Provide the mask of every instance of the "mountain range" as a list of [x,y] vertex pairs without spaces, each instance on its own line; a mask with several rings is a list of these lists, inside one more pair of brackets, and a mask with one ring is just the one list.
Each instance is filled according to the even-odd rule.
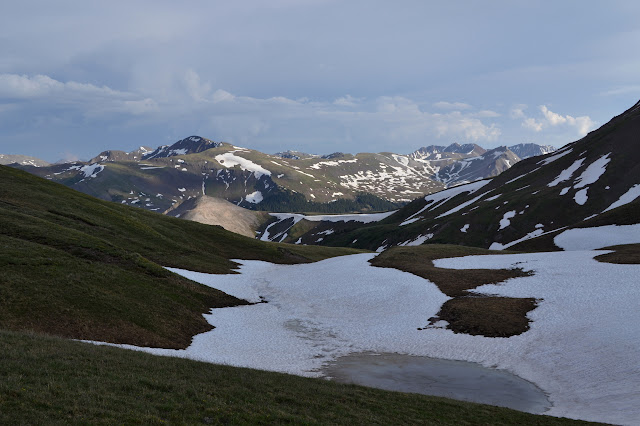
[[[164,212],[187,200],[203,195],[221,198],[247,209],[280,212],[320,212],[329,213],[364,212],[390,210],[421,196],[458,184],[497,175],[522,159],[509,148],[499,147],[488,151],[475,144],[423,147],[409,155],[390,153],[360,153],[355,155],[338,152],[326,155],[315,155],[292,151],[272,155],[222,142],[217,142],[198,136],[190,136],[171,145],[164,145],[154,149],[142,146],[131,152],[112,150],[103,151],[89,161],[49,165],[21,164],[14,165],[32,173],[102,199],[144,208],[151,211]],[[550,151],[551,147],[530,144],[513,146],[523,155]]]
[[565,229],[604,225],[636,223],[640,214],[640,153],[637,136],[640,131],[640,102],[628,110],[578,141],[566,145],[557,151],[521,161],[495,177],[457,186],[419,198],[379,221],[370,223],[342,222],[338,225],[328,222],[300,235],[295,226],[290,230],[300,243],[336,245],[381,250],[398,245],[416,245],[426,243],[449,243],[495,249],[522,248],[558,249],[550,242],[553,236]]
[[[0,376],[0,423],[68,421],[225,423],[296,422],[394,422],[404,413],[418,413],[401,419],[405,423],[421,422],[539,424],[565,423],[564,419],[524,416],[517,412],[411,396],[402,406],[393,392],[370,395],[353,385],[343,388],[323,380],[299,382],[252,368],[305,374],[357,350],[383,360],[385,354],[473,361],[473,369],[507,370],[538,386],[550,415],[632,425],[638,417],[637,376],[638,328],[636,271],[640,258],[640,162],[637,135],[640,131],[640,102],[607,124],[559,150],[511,163],[512,149],[483,150],[476,146],[426,147],[409,156],[385,154],[278,157],[194,136],[169,146],[125,152],[107,151],[90,161],[50,166],[0,166],[0,358]],[[350,167],[386,155],[398,164],[427,164],[463,181],[474,164],[501,158],[508,167],[498,175],[423,194],[404,206],[375,214],[323,215],[252,211],[236,205],[247,202],[255,207],[268,200],[268,190],[287,174],[307,176],[309,184],[345,164]],[[42,333],[66,338],[132,345],[144,351],[250,367],[245,369],[136,357],[129,351],[44,337]],[[50,181],[54,179],[76,188],[100,183],[105,193],[122,196],[118,203],[107,202]],[[352,190],[353,197],[314,206],[360,203],[373,211],[386,200]],[[231,187],[244,195],[238,204],[207,194]],[[150,211],[169,199],[165,216],[134,207],[143,204]],[[199,191],[183,186],[170,178],[189,176]],[[325,408],[337,403],[344,404],[341,415]],[[43,172],[49,181],[17,169]],[[166,412],[191,413],[191,417],[168,417]],[[247,416],[232,418],[250,402]],[[399,374],[385,370],[385,377],[402,380]],[[221,229],[233,221],[235,234]],[[564,253],[531,253],[562,249]]]

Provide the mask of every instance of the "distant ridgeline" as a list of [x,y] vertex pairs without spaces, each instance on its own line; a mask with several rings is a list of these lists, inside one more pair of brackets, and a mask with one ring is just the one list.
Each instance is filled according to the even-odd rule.
[[204,195],[222,198],[244,208],[263,211],[337,213],[382,211],[395,209],[418,197],[458,184],[497,175],[519,161],[521,157],[544,153],[554,148],[530,144],[496,148],[488,151],[476,144],[423,147],[409,155],[390,153],[361,153],[356,155],[337,153],[322,156],[290,151],[272,155],[222,142],[215,142],[199,136],[190,136],[171,145],[164,145],[154,149],[145,146],[130,152],[114,150],[104,151],[89,161],[49,165],[23,162],[14,166],[99,198],[158,212],[164,212],[189,199]]
[[[552,238],[564,229],[606,225],[622,225],[640,223],[640,150],[637,145],[640,132],[640,102],[633,107],[583,138],[551,153],[521,161],[492,179],[481,180],[420,197],[383,220],[340,229],[325,227],[303,238],[302,242],[313,243],[318,232],[325,232],[319,244],[346,246],[379,250],[398,245],[416,245],[426,243],[449,243],[495,249],[532,249],[551,250],[556,249]],[[424,148],[420,155],[438,155],[437,151]],[[478,161],[466,159],[459,163]],[[488,156],[491,151],[482,154]]]

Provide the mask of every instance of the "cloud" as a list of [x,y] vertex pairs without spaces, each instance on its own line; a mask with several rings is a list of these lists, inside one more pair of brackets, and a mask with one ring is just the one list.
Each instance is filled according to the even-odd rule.
[[527,106],[523,104],[519,104],[512,107],[510,111],[510,117],[514,119],[522,119],[522,127],[536,132],[540,132],[546,129],[560,127],[569,127],[574,129],[578,135],[582,137],[595,127],[596,123],[588,116],[584,116],[574,117],[570,115],[563,115],[550,110],[546,105],[540,105],[539,109],[542,115],[540,118],[528,117],[524,112]]
[[473,116],[481,118],[496,118],[501,116],[501,114],[495,111],[489,110],[482,110],[475,113],[473,113]]
[[575,128],[580,136],[587,135],[588,131],[594,128],[595,122],[588,116],[574,117],[570,115],[563,115],[550,111],[546,105],[540,105],[540,109],[550,126],[557,126],[565,124]]
[[463,110],[470,109],[473,107],[472,106],[466,103],[459,102],[455,102],[439,101],[441,102],[434,103],[433,106],[440,109],[451,110]]
[[61,82],[44,75],[37,75],[30,77],[25,75],[9,74],[0,74],[0,98],[19,99],[31,99],[54,95],[58,96],[68,94],[96,95],[106,97],[117,97],[122,98],[130,95],[126,93],[113,90],[105,86],[100,87],[90,84],[71,81],[66,83]]
[[335,105],[349,107],[353,107],[357,106],[358,103],[364,100],[363,98],[356,98],[348,94],[344,96],[338,98],[332,103]]
[[209,82],[205,83],[201,83],[200,76],[193,70],[190,69],[186,71],[184,78],[184,82],[186,86],[187,91],[193,100],[198,101],[205,101],[209,95],[211,89],[211,85]]
[[[459,110],[442,112],[425,110],[422,104],[411,98],[400,96],[379,96],[371,99],[357,98],[347,94],[332,100],[293,99],[286,96],[256,97],[238,95],[213,85],[192,69],[180,72],[163,91],[157,93],[145,92],[135,93],[73,81],[62,82],[45,75],[28,76],[11,74],[0,74],[0,106],[12,104],[11,112],[3,112],[0,117],[10,122],[12,117],[32,117],[33,127],[47,133],[52,128],[60,132],[82,126],[95,132],[103,132],[100,126],[111,129],[135,129],[139,131],[174,133],[178,135],[198,133],[215,139],[251,145],[268,152],[289,148],[308,149],[313,152],[354,151],[366,143],[369,150],[409,152],[425,140],[438,139],[475,142],[494,142],[501,136],[501,130],[497,124],[485,121],[501,116],[497,112],[489,110],[472,112]],[[90,156],[95,154],[88,152],[80,155]],[[53,122],[52,117],[62,117]]]
[[532,118],[527,118],[522,122],[522,126],[528,129],[530,129],[536,132],[540,132],[543,128],[543,123],[537,121],[536,119]]
[[511,109],[509,114],[512,119],[516,119],[525,118],[525,114],[524,111],[527,107],[527,105],[525,104],[515,104]]

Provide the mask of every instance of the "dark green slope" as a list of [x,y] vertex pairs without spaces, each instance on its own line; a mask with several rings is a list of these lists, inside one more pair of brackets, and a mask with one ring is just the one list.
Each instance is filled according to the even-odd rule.
[[192,282],[169,272],[160,266],[168,266],[213,273],[230,273],[236,264],[229,259],[256,259],[279,263],[308,262],[354,252],[349,249],[333,249],[313,247],[294,247],[262,242],[225,231],[221,228],[173,218],[139,209],[102,201],[11,167],[0,166],[0,317],[0,328],[41,331],[66,337],[165,347],[187,347],[193,335],[211,328],[201,315],[213,307],[231,306],[245,302],[213,289]]
[[[603,212],[635,185],[640,185],[640,102],[633,107],[583,138],[547,155],[524,159],[477,190],[459,191],[463,187],[445,190],[460,193],[441,203],[434,201],[441,194],[434,194],[415,200],[385,220],[345,232],[338,230],[323,240],[322,244],[373,249],[407,243],[421,236],[430,236],[427,243],[445,243],[490,248],[494,243],[506,246],[533,234],[575,227],[639,223],[640,217],[637,213],[640,197],[628,204],[609,211]],[[596,180],[585,185],[581,184],[587,176],[597,176]],[[505,227],[500,222],[507,217],[509,222]],[[476,188],[478,184],[469,184],[467,188]],[[604,171],[600,176],[598,169]]]
[[546,425],[587,424],[579,421],[528,414],[508,409],[421,395],[387,391],[269,372],[209,364],[188,360],[157,356],[114,348],[0,331],[0,424],[65,424],[324,424],[367,425],[380,424],[471,425]]

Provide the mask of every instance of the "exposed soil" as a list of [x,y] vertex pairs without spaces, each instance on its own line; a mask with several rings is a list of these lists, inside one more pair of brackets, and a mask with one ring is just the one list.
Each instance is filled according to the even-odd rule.
[[600,262],[619,264],[640,264],[640,244],[629,244],[627,245],[622,245],[607,247],[604,249],[610,250],[614,250],[614,252],[597,256],[593,258]]
[[536,300],[532,298],[513,298],[483,295],[470,292],[474,288],[487,284],[498,284],[512,278],[530,276],[531,273],[518,268],[508,269],[471,269],[463,270],[439,268],[434,266],[433,260],[438,259],[470,255],[511,254],[504,251],[493,251],[477,248],[447,245],[425,245],[412,247],[395,247],[382,253],[370,261],[373,266],[393,268],[412,273],[433,282],[442,292],[453,299],[444,303],[436,317],[430,318],[430,326],[443,319],[448,322],[447,328],[455,332],[490,337],[507,337],[524,333],[530,328],[527,313],[536,307]]
[[431,326],[442,319],[448,322],[448,328],[457,333],[463,333],[473,335],[480,335],[488,337],[507,337],[521,334],[529,330],[529,321],[526,316],[528,312],[536,308],[537,304],[536,298],[516,298],[474,295],[450,299],[443,304],[437,316],[430,320]]

